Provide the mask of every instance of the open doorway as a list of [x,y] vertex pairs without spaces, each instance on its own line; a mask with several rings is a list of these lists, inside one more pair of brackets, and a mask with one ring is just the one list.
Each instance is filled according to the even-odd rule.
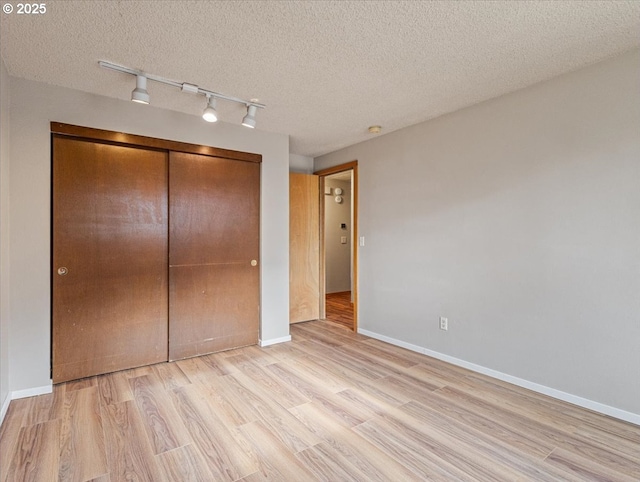
[[321,318],[340,324],[353,331],[357,331],[357,165],[357,161],[318,172],[316,172],[320,177],[320,186],[321,198],[320,203],[321,247],[320,251],[321,289]]
[[329,175],[324,178],[324,207],[325,285],[326,319],[343,325],[353,330],[352,263],[353,256],[352,235],[353,220],[352,203],[352,170]]

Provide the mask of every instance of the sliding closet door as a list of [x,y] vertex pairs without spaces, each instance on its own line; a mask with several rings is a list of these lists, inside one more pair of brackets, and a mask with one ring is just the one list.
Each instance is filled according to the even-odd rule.
[[168,308],[167,241],[168,237],[167,200],[167,152],[104,144],[53,136],[53,187],[52,334],[53,379],[55,383],[167,360]]
[[170,210],[169,297],[170,301],[169,358],[173,360],[253,344],[258,341],[259,319],[259,214],[260,164],[201,155],[170,152],[169,206]]

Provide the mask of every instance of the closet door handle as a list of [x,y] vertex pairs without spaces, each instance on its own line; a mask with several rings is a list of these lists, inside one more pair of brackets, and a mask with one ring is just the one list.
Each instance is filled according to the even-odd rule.
[[255,265],[256,267],[258,263],[257,260],[253,259],[252,261],[251,259],[251,266],[255,267]]
[[59,267],[57,271],[58,275],[63,276],[67,274],[68,273],[68,269],[65,267]]

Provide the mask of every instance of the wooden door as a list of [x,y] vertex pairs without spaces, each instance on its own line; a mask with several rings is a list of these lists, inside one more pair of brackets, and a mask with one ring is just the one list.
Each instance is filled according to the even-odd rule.
[[53,164],[52,353],[53,381],[56,383],[167,360],[168,305],[167,244],[168,233],[167,204],[167,156],[166,152],[104,144],[56,136],[53,141]]
[[290,173],[289,177],[290,209],[290,277],[290,323],[319,319],[320,296],[319,275],[320,264],[319,251],[320,238],[319,207],[319,177],[314,175],[308,175],[296,173]]
[[194,154],[170,152],[170,209],[169,296],[170,300],[169,359],[174,360],[257,343],[259,332],[259,257],[260,163],[248,162]]

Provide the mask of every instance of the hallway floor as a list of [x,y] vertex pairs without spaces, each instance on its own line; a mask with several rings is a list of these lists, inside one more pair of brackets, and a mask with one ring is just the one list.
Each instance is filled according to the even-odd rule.
[[354,329],[354,306],[351,300],[351,291],[346,291],[347,292],[330,293],[326,295],[326,317],[325,319],[342,325],[352,330]]

